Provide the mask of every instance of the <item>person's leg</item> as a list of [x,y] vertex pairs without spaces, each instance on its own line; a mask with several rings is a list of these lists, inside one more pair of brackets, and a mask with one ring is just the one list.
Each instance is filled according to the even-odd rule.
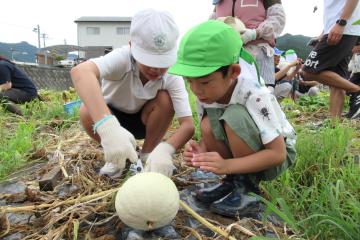
[[348,92],[359,92],[360,90],[360,86],[357,85],[350,82],[346,79],[342,77],[338,74],[335,72],[327,70],[318,73],[304,72],[304,78],[309,80],[313,80],[329,86],[344,90]]
[[[349,111],[346,115],[347,118],[352,118],[350,119],[358,118],[360,115],[360,93],[352,93],[351,95],[350,93],[349,107]],[[357,85],[360,85],[360,72],[358,73],[353,73],[349,81]]]
[[[225,143],[225,142],[218,137],[215,137],[214,131],[219,133],[219,126],[221,126],[214,123],[219,121],[217,117],[211,120],[214,126],[212,126],[208,115],[205,115],[201,121],[200,125],[202,141],[204,142],[208,151],[212,151],[217,152],[225,159],[232,157],[229,147]],[[206,204],[210,204],[219,199],[220,199],[230,193],[235,187],[233,180],[233,175],[227,175],[221,182],[210,187],[201,189],[196,191],[196,198],[201,202]],[[217,112],[213,110],[209,113],[213,116]],[[223,110],[218,112],[219,115],[223,113]]]
[[292,84],[290,82],[286,81],[287,82],[282,82],[276,85],[275,88],[274,94],[278,100],[281,100],[285,98],[290,96],[292,89]]
[[[121,126],[127,130],[134,135],[135,139],[144,139],[145,135],[146,128],[141,119],[143,109],[135,113],[130,114],[120,111],[114,107],[110,104],[108,104],[108,107],[111,112],[118,120]],[[95,140],[99,142],[101,141],[97,133],[93,133],[93,125],[94,123],[85,105],[83,103],[80,108],[80,121],[83,127],[89,136]]]
[[144,143],[142,147],[142,153],[149,153],[160,143],[171,123],[174,116],[174,110],[171,98],[168,92],[164,90],[160,90],[157,94],[155,98],[150,101],[146,103],[143,109],[141,117],[142,121],[146,126],[146,133]]
[[226,144],[222,141],[218,139],[216,139],[214,134],[212,130],[211,124],[207,115],[201,120],[200,129],[201,127],[201,132],[202,140],[205,144],[205,145],[209,152],[218,152],[224,159],[232,157],[230,150]]
[[342,91],[346,91],[354,93],[360,92],[360,87],[348,81],[349,73],[347,69],[347,66],[351,56],[351,50],[357,41],[357,36],[344,35],[339,43],[333,47],[327,44],[327,36],[326,34],[310,53],[308,58],[306,60],[303,69],[305,80],[314,80],[339,90],[331,90],[330,105],[330,113],[332,117],[337,117],[341,116],[340,110],[340,106],[343,106]]
[[[220,119],[223,120],[223,126],[232,158],[240,158],[254,153],[260,150],[264,147],[261,141],[259,131],[248,112],[247,111],[244,106],[230,106]],[[232,180],[234,187],[230,194],[226,195],[225,197],[214,202],[210,206],[210,210],[215,213],[230,217],[235,217],[239,215],[243,217],[257,216],[260,211],[260,205],[257,199],[249,194],[251,192],[255,192],[256,194],[260,194],[259,185],[260,179],[257,177],[258,173],[249,173],[247,174],[238,174],[232,175]]]
[[30,93],[26,91],[20,89],[14,88],[12,88],[2,92],[2,97],[7,99],[13,102],[18,104],[22,104],[30,101],[36,98],[38,94],[34,93]]
[[12,88],[7,90],[0,92],[0,100],[4,108],[8,111],[14,113],[18,115],[22,115],[22,111],[21,110],[16,104],[16,103],[20,104],[31,101],[37,97],[37,93],[30,93],[20,89]]
[[345,96],[345,92],[344,90],[332,87],[330,89],[330,96],[329,103],[330,101],[329,108],[330,114],[332,118],[341,118],[342,114],[343,107],[344,103]]
[[320,91],[318,87],[316,86],[312,86],[314,87],[311,87],[307,93],[309,96],[314,96],[318,95]]
[[296,100],[301,97],[305,95],[305,94],[300,92],[296,90],[295,93],[295,100]]

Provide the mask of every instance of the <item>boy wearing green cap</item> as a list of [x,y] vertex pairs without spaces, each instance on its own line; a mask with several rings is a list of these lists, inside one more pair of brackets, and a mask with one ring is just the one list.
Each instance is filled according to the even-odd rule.
[[259,204],[256,198],[248,194],[251,192],[260,193],[258,186],[261,180],[272,180],[294,163],[295,159],[295,146],[296,135],[294,130],[287,120],[275,98],[264,85],[258,74],[255,62],[251,55],[242,48],[242,42],[238,34],[230,26],[218,21],[210,20],[193,28],[182,38],[178,52],[177,62],[169,70],[172,74],[181,75],[189,82],[191,89],[197,97],[198,109],[202,138],[200,142],[191,141],[187,143],[184,153],[184,159],[188,165],[220,175],[226,175],[222,183],[210,188],[197,191],[196,196],[199,201],[210,204],[210,210],[219,214],[232,217],[257,216]]

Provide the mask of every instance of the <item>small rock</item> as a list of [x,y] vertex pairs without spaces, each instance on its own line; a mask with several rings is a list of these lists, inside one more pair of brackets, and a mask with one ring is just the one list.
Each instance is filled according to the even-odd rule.
[[20,181],[21,182],[7,182],[0,184],[0,198],[5,198],[7,203],[16,203],[23,202],[25,201],[27,197],[26,192],[26,187],[27,187],[25,183]]
[[79,186],[78,186],[74,184],[69,183],[57,187],[56,190],[59,197],[62,198],[68,197],[74,195],[74,193],[75,193],[80,190]]
[[14,233],[16,234],[12,234],[1,239],[6,240],[20,240],[24,238],[25,236],[21,233]]
[[168,225],[161,228],[157,229],[153,231],[146,231],[133,229],[128,227],[121,233],[122,237],[119,239],[130,240],[142,240],[163,239],[181,239],[181,237],[176,231],[174,227],[170,225]]

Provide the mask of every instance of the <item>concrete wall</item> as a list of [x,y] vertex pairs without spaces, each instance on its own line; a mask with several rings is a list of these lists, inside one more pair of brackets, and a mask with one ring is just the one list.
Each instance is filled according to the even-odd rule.
[[31,65],[27,65],[17,64],[17,66],[24,70],[27,75],[33,80],[38,89],[64,90],[68,89],[68,88],[73,86],[70,75],[70,68],[64,68],[44,66]]

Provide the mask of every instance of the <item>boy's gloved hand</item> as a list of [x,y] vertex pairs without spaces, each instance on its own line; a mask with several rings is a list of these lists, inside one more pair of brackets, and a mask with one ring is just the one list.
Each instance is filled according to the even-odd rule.
[[256,29],[247,29],[249,28],[245,29],[241,34],[241,38],[243,42],[244,45],[249,42],[256,39],[257,36]]
[[145,172],[156,172],[164,174],[166,176],[171,177],[173,172],[174,167],[172,159],[172,154],[176,153],[175,152],[175,148],[169,144],[165,142],[161,142],[149,155],[146,164],[145,168]]
[[101,139],[101,144],[104,150],[105,158],[106,163],[112,163],[117,168],[123,170],[125,167],[126,159],[129,159],[133,164],[138,158],[136,151],[136,142],[134,137],[131,133],[121,126],[116,117],[111,117],[99,125],[96,130],[99,135]]

